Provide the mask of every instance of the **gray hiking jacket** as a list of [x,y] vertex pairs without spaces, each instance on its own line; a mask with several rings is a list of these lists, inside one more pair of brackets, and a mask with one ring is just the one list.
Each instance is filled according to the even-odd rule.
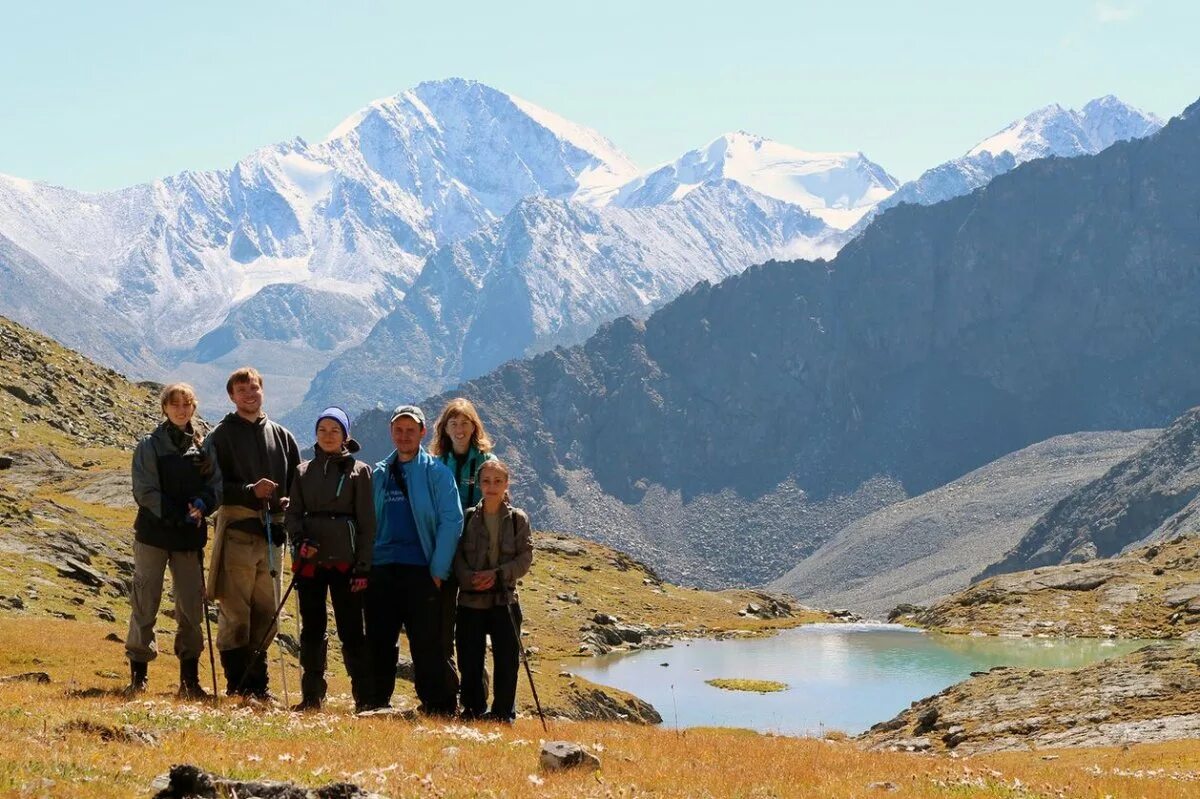
[[[499,562],[493,567],[488,563],[489,540],[481,502],[466,512],[463,534],[454,561],[454,570],[460,584],[459,605],[466,608],[486,609],[498,604],[515,604],[517,600],[516,582],[531,569],[533,550],[530,522],[525,512],[504,502],[501,512]],[[470,590],[472,572],[485,571],[494,567],[497,573],[497,589],[484,592],[477,592]]]
[[286,527],[292,547],[297,547],[306,540],[318,546],[317,565],[349,564],[353,572],[365,574],[370,570],[376,530],[375,506],[373,497],[371,467],[355,459],[349,450],[343,449],[342,453],[331,456],[319,451],[314,458],[300,464],[291,488],[289,506],[286,513]]

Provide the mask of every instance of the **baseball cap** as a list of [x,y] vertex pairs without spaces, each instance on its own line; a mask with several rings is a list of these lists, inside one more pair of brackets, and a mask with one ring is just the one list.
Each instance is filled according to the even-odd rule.
[[426,425],[425,416],[421,409],[414,405],[403,405],[397,407],[393,412],[391,418],[390,423],[394,423],[399,418],[403,416],[408,416],[416,421],[423,427]]

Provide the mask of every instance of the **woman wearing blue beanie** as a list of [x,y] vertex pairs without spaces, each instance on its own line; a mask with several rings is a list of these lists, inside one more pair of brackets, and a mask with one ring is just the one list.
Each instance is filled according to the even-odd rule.
[[370,692],[369,659],[366,646],[363,600],[371,565],[376,525],[370,466],[353,458],[360,446],[350,437],[350,420],[341,408],[329,407],[320,414],[316,423],[316,444],[313,458],[300,464],[291,489],[286,526],[294,553],[293,568],[297,573],[296,586],[300,604],[301,630],[302,701],[292,710],[316,710],[321,708],[328,687],[324,677],[327,659],[327,596],[331,599],[337,631],[357,710],[367,703]]

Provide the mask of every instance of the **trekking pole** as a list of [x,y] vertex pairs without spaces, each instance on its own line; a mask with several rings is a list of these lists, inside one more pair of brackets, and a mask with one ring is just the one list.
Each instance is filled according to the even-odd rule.
[[[271,529],[272,523],[270,505],[270,499],[265,499],[264,503],[265,531],[268,554],[269,573],[271,578],[273,593],[277,608],[272,624],[267,628],[274,627],[285,603],[280,601],[278,580],[279,570],[275,562],[275,555]],[[284,659],[282,643],[277,646],[279,665],[284,696],[285,707],[290,707],[290,700],[287,681],[287,674]]]
[[[511,603],[505,603],[516,641],[521,660],[527,675],[533,697],[544,732],[548,732],[547,724],[536,689],[526,650],[521,640],[520,628]],[[505,598],[506,590],[502,586],[502,578],[498,573],[496,584],[500,589],[496,592],[501,595],[497,599]]]
[[[300,644],[302,632],[301,630],[300,603],[299,593],[297,591],[294,595],[295,616],[294,614],[295,628],[295,639],[298,645]],[[298,573],[299,570],[296,563],[296,558],[294,554],[290,560],[290,566],[293,573]],[[298,658],[298,674],[302,684],[303,676],[303,667]],[[303,701],[303,695],[300,700]]]
[[204,552],[201,548],[197,553],[200,567],[201,585],[202,609],[205,621],[213,689],[213,697],[214,707],[219,707],[219,695],[217,685],[217,677],[210,618],[208,611],[209,607],[207,593],[204,563]]

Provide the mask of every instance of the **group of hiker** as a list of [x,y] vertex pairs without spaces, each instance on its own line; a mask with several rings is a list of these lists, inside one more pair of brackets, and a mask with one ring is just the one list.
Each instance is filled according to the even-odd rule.
[[[314,457],[303,462],[295,436],[263,413],[264,379],[253,367],[232,372],[225,387],[234,408],[204,437],[197,428],[197,394],[186,382],[167,385],[160,394],[163,422],[137,445],[133,456],[132,485],[137,507],[130,623],[126,644],[133,693],[148,687],[148,664],[158,656],[154,631],[167,567],[172,574],[177,630],[173,647],[180,662],[179,697],[208,698],[199,678],[207,600],[218,603],[216,643],[228,695],[271,702],[267,653],[286,597],[281,581],[283,546],[291,547],[292,587],[299,601],[301,696],[293,711],[320,710],[326,698],[328,601],[331,607],[357,713],[390,707],[395,686],[401,629],[406,635],[421,712],[443,716],[461,715],[507,722],[514,720],[522,619],[515,585],[533,563],[528,515],[509,504],[509,469],[491,453],[492,443],[474,406],[464,398],[451,400],[438,417],[426,450],[426,416],[418,406],[402,405],[392,412],[388,429],[395,450],[373,466],[356,459],[349,417],[340,407],[325,408],[314,422]],[[484,659],[488,637],[493,647],[492,704],[488,712]],[[209,519],[214,523],[213,546],[205,565]]]

